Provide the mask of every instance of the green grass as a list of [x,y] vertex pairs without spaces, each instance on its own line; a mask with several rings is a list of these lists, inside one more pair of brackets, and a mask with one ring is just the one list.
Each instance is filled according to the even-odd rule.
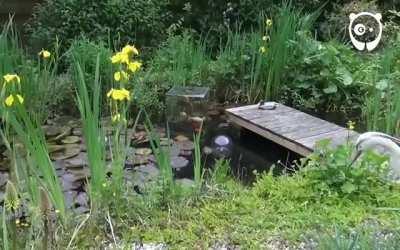
[[[345,158],[351,155],[341,150],[329,151],[323,156],[317,153],[310,160],[310,164],[297,174],[274,177],[268,173],[259,175],[253,186],[244,186],[232,178],[227,177],[226,162],[222,161],[217,162],[216,173],[208,176],[220,175],[218,183],[214,183],[215,178],[206,178],[203,193],[195,198],[191,195],[183,196],[179,199],[170,199],[166,206],[161,207],[153,201],[163,197],[152,197],[153,193],[149,192],[138,196],[129,196],[124,205],[127,212],[113,217],[116,232],[125,243],[142,241],[149,243],[165,243],[172,249],[207,249],[220,241],[246,249],[261,249],[269,239],[278,237],[287,241],[294,246],[310,238],[322,241],[315,232],[323,232],[326,237],[334,235],[338,227],[345,232],[358,229],[366,223],[373,222],[380,226],[372,229],[395,231],[400,228],[400,194],[400,185],[387,183],[380,178],[380,171],[368,170],[365,165],[369,163],[373,165],[382,163],[381,159],[372,154],[363,159],[355,173],[344,169]],[[343,183],[337,179],[340,175],[332,175],[331,168],[339,172],[344,171],[349,180],[353,180],[357,190],[349,193],[347,189],[341,192]],[[92,229],[85,231],[95,231],[100,237],[106,237],[100,222],[96,230]],[[80,239],[82,243],[90,244],[88,235],[81,235]],[[366,179],[368,186],[364,187],[362,179]],[[320,178],[325,179],[327,183],[320,183]],[[318,162],[322,164],[317,168],[314,164]],[[374,184],[380,182],[379,186]]]

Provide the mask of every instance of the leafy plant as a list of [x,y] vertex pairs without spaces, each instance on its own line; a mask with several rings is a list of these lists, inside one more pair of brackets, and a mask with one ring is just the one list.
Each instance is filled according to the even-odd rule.
[[148,46],[157,46],[165,36],[168,25],[169,11],[165,12],[168,1],[150,0],[118,0],[114,1],[78,0],[65,1],[63,0],[48,0],[36,6],[33,15],[32,20],[26,24],[26,28],[30,35],[31,44],[38,48],[50,46],[58,36],[62,40],[63,44],[67,49],[74,40],[83,36],[95,41],[99,40],[110,43],[112,47],[121,47],[128,43],[144,44]]
[[90,186],[90,192],[92,201],[96,209],[98,209],[100,198],[101,200],[101,192],[106,181],[105,147],[106,143],[100,124],[101,99],[100,94],[101,84],[99,76],[100,72],[100,60],[98,55],[96,66],[95,77],[93,85],[94,88],[92,92],[88,91],[85,75],[80,65],[78,58],[75,62],[75,77],[77,101],[83,126],[83,132],[87,149],[89,165],[91,173]]

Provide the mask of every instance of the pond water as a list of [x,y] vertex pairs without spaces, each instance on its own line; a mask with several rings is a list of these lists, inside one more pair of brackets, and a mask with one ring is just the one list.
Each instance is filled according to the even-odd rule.
[[[206,160],[205,167],[213,167],[216,160],[223,158],[229,160],[232,174],[244,183],[248,184],[253,182],[255,177],[255,172],[259,173],[269,171],[272,166],[276,166],[272,169],[274,175],[278,175],[285,171],[293,171],[292,167],[292,163],[300,158],[300,156],[250,131],[243,129],[229,122],[223,113],[222,108],[216,109],[211,105],[205,119],[202,132],[202,138],[201,142],[203,155],[208,152],[207,157],[202,157]],[[168,125],[172,136],[184,135],[190,138],[194,135],[193,123],[187,121]],[[191,178],[193,175],[193,169],[189,168],[184,171],[177,173],[179,178]],[[226,141],[228,145],[223,145]]]
[[[167,126],[162,123],[155,127],[155,131],[159,136],[164,147],[168,145],[169,152],[176,179],[193,179],[193,133],[201,131],[202,165],[207,168],[212,168],[216,160],[223,158],[229,161],[231,168],[231,173],[239,180],[246,184],[251,184],[255,178],[254,170],[259,173],[270,170],[272,164],[277,166],[272,170],[276,176],[286,170],[293,171],[289,167],[299,156],[263,138],[248,131],[243,130],[227,121],[224,111],[225,107],[218,105],[210,105],[204,117],[188,117],[177,123],[171,123]],[[89,211],[89,198],[86,192],[87,188],[87,181],[91,175],[88,165],[86,147],[82,133],[82,129],[79,119],[67,116],[62,116],[49,120],[43,128],[47,140],[49,153],[64,192],[67,206],[79,214]],[[155,180],[160,173],[149,143],[149,137],[143,126],[139,126],[137,130],[128,129],[127,136],[132,147],[128,148],[125,173],[125,179],[135,189],[131,192],[138,191],[150,181]],[[10,153],[2,147],[0,159],[0,203],[4,198],[4,187],[9,176]],[[112,131],[109,118],[104,118],[103,123],[106,135],[111,135]],[[111,167],[111,153],[107,152],[107,165]],[[202,124],[201,129],[198,122]]]

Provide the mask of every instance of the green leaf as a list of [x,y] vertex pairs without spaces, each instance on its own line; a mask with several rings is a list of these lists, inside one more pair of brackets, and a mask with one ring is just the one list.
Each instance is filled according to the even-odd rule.
[[346,182],[341,188],[343,192],[348,194],[353,193],[356,189],[357,191],[357,187],[353,184],[349,182]]
[[324,93],[329,94],[333,94],[337,92],[338,90],[337,86],[335,85],[331,85],[327,88],[323,89]]
[[339,78],[345,86],[348,86],[352,84],[353,82],[352,74],[345,68],[343,67],[341,67],[336,70],[336,74],[337,74]]
[[389,81],[387,79],[383,79],[376,83],[376,87],[377,89],[382,91],[386,90],[389,86]]

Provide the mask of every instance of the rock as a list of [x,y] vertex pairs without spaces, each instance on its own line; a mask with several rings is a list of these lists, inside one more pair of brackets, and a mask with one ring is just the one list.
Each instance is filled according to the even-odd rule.
[[132,160],[132,163],[134,166],[147,164],[149,162],[149,158],[148,156],[136,155],[135,155]]
[[81,142],[81,138],[77,136],[66,136],[65,138],[61,140],[62,143],[67,144],[74,144],[79,143]]
[[72,135],[77,136],[82,136],[83,135],[83,131],[82,128],[74,128],[72,132]]
[[77,205],[78,203],[79,205],[84,207],[88,207],[89,198],[86,192],[80,192],[76,197],[75,201],[76,201]]
[[175,142],[171,139],[167,138],[160,138],[160,146],[170,146]]
[[179,135],[175,137],[174,140],[178,142],[188,141],[189,139],[189,138],[183,135]]
[[73,158],[65,160],[65,167],[68,168],[80,168],[84,167],[88,165],[88,161],[87,154],[85,153],[80,153],[80,154]]
[[141,131],[136,133],[135,132],[133,139],[133,143],[138,144],[142,144],[149,141],[147,134],[145,131]]
[[55,152],[62,151],[65,147],[64,145],[50,144],[48,144],[47,147],[48,151],[50,154]]
[[147,156],[151,154],[152,154],[152,150],[149,148],[139,148],[135,150],[135,154],[138,155],[143,156]]
[[176,144],[172,144],[172,145],[168,147],[169,146],[164,146],[163,145],[162,150],[164,150],[164,152],[169,152],[170,157],[174,157],[179,155],[180,153],[180,149]]
[[182,150],[181,150],[179,154],[179,156],[189,157],[193,154],[191,150],[190,151]]
[[171,164],[172,168],[179,170],[180,169],[188,166],[189,162],[186,158],[178,156],[179,157],[172,157],[171,160]]
[[68,159],[78,155],[81,151],[81,149],[79,145],[73,144],[68,144],[72,146],[70,146],[66,147],[62,150],[51,153],[50,156],[51,160],[55,160],[53,161]]
[[63,132],[63,128],[61,126],[53,125],[44,125],[46,126],[42,126],[42,128],[47,138],[48,137],[55,137]]
[[191,141],[183,141],[179,142],[176,142],[177,145],[181,150],[188,151],[194,150],[194,143]]
[[68,172],[72,174],[74,176],[73,181],[74,182],[81,181],[85,181],[85,180],[90,178],[91,174],[90,169],[86,167],[84,168],[78,168],[68,169]]
[[68,208],[72,208],[74,205],[74,201],[77,195],[77,192],[75,191],[67,191],[65,192],[64,193],[65,203],[67,207]]

